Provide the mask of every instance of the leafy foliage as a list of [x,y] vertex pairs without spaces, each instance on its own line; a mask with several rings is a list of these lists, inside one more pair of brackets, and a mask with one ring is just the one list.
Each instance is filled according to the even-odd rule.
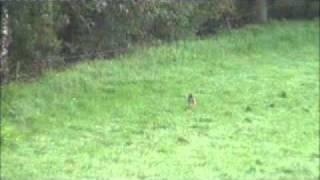
[[[121,49],[125,51],[133,45],[157,40],[170,41],[184,38],[188,36],[212,34],[226,28],[231,29],[252,21],[253,0],[217,0],[195,1],[179,1],[169,0],[165,1],[151,0],[80,0],[78,1],[43,1],[39,2],[27,1],[8,1],[9,8],[11,35],[12,39],[9,51],[10,72],[12,76],[23,73],[35,75],[41,73],[43,69],[54,68],[72,62],[99,57],[110,57],[115,55],[115,50]],[[319,9],[314,7],[320,1],[314,0],[303,1],[297,0],[274,0],[269,2],[272,17],[290,17],[297,16],[313,17],[318,15]]]

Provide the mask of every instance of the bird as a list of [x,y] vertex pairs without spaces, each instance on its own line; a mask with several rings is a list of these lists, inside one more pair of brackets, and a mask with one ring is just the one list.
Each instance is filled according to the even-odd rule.
[[194,95],[190,93],[187,100],[188,101],[188,105],[190,109],[195,108],[195,107],[197,104],[197,103],[196,99]]

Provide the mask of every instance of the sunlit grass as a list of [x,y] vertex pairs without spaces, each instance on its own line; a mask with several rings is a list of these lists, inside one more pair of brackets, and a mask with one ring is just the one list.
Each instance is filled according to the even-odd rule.
[[[139,50],[132,54],[109,61],[100,60],[78,65],[65,72],[51,72],[34,83],[13,83],[3,90],[2,109],[3,116],[2,129],[1,177],[5,179],[170,179],[204,179],[318,179],[319,174],[319,24],[316,20],[298,22],[275,22],[262,26],[252,25],[245,28],[205,40],[180,41],[174,44]],[[188,93],[193,93],[199,102],[194,110],[187,109],[187,97]]]

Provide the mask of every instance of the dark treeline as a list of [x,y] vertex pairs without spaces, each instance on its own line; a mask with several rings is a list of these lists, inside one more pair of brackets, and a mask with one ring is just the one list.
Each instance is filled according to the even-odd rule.
[[[40,74],[47,69],[60,67],[68,63],[80,61],[84,59],[107,58],[124,52],[133,45],[157,40],[168,41],[184,38],[188,36],[213,34],[224,29],[236,28],[248,23],[267,20],[267,18],[313,18],[319,15],[319,0],[221,0],[183,1],[169,0],[163,1],[153,0],[62,0],[58,1],[0,1],[1,9],[2,29],[4,29],[5,15],[6,9],[8,13],[8,37],[4,38],[2,32],[2,45],[7,40],[8,48],[8,58],[1,57],[1,61],[6,63],[1,67],[2,77],[7,76],[11,79],[15,78],[28,77]],[[8,72],[3,73],[4,66],[8,67]]]

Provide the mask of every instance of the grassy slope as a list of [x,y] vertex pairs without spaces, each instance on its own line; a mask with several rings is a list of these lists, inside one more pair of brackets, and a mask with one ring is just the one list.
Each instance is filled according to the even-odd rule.
[[[319,96],[319,40],[318,22],[276,22],[263,26],[252,26],[211,39],[181,42],[147,50],[141,50],[127,57],[122,57],[120,61],[98,61],[79,65],[65,72],[59,73],[50,73],[37,82],[29,84],[15,83],[4,89],[3,112],[1,175],[10,179],[45,179],[54,178],[79,179],[107,178],[140,179],[263,179],[299,179],[303,177],[316,179],[319,175],[319,104],[317,100]],[[198,106],[194,111],[186,110],[186,95],[191,92],[198,98]]]

